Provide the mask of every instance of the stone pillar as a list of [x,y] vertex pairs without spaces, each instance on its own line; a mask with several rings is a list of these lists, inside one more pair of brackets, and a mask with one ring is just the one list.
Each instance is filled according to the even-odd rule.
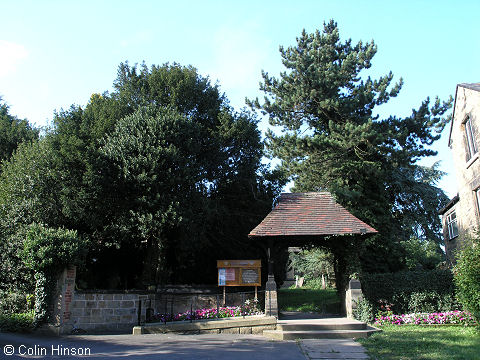
[[353,311],[357,306],[357,302],[363,298],[361,288],[361,284],[359,280],[351,279],[349,283],[346,293],[345,300],[345,311],[348,318],[353,318]]
[[273,275],[268,275],[268,280],[266,284],[265,291],[265,316],[273,316],[278,318],[278,309],[277,290],[277,286]]
[[48,325],[49,330],[57,334],[63,334],[68,333],[72,330],[71,321],[71,306],[73,299],[75,286],[76,268],[74,265],[65,269],[60,275],[57,281],[57,286],[53,301],[53,309],[51,319]]

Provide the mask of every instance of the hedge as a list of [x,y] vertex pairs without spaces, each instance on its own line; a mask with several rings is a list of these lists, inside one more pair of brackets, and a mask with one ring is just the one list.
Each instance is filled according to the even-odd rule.
[[386,310],[385,306],[397,314],[424,311],[437,311],[456,310],[457,306],[455,299],[455,287],[451,270],[445,269],[446,270],[414,271],[392,273],[370,274],[364,274],[360,277],[364,298],[377,310]]
[[4,314],[0,313],[0,332],[31,332],[34,328],[34,310],[26,313],[12,314]]

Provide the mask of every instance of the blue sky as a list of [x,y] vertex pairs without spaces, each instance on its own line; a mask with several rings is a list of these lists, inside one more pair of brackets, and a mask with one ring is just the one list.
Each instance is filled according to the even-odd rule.
[[[403,76],[405,84],[400,95],[378,110],[381,115],[407,116],[428,96],[445,99],[454,94],[457,82],[480,82],[480,26],[478,20],[480,0],[450,1],[332,1],[207,1],[87,1],[42,1],[2,0],[0,23],[0,95],[11,106],[11,113],[43,126],[51,120],[55,109],[68,108],[71,104],[85,105],[92,93],[111,90],[119,62],[158,64],[177,62],[183,65],[192,65],[218,83],[236,109],[243,107],[245,97],[263,96],[257,89],[262,68],[275,76],[282,70],[278,47],[293,45],[304,27],[309,32],[322,28],[323,22],[332,19],[338,22],[342,39],[352,38],[353,42],[374,40],[379,48],[368,75],[377,76],[393,71],[396,80]],[[441,169],[450,174],[439,184],[451,197],[457,192],[451,155],[447,146],[448,128],[434,146],[439,152],[438,156],[425,162],[441,161]],[[261,122],[261,130],[267,127],[266,122]]]

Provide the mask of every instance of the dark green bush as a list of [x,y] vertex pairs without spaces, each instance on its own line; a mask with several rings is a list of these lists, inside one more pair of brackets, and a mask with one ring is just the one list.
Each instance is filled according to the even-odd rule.
[[0,313],[0,331],[5,332],[28,332],[33,330],[34,326],[34,310],[26,313],[22,313],[8,314]]
[[477,234],[477,237],[470,239],[470,242],[467,242],[463,250],[457,254],[457,262],[454,270],[455,276],[455,282],[457,289],[457,297],[459,302],[479,320],[480,320],[480,238]]
[[408,305],[408,310],[415,313],[422,312],[432,312],[439,311],[438,305],[439,301],[439,294],[433,291],[429,292],[417,292],[410,294],[410,299]]
[[374,307],[374,311],[383,310],[380,306],[381,302],[391,304],[391,310],[397,314],[419,312],[444,311],[458,309],[458,305],[455,300],[455,288],[453,280],[453,273],[448,270],[414,271],[393,273],[373,274],[365,274],[361,276],[362,289],[365,299]]
[[36,272],[41,272],[45,274],[54,274],[56,275],[70,265],[76,265],[82,262],[87,250],[87,244],[85,240],[77,235],[76,231],[60,228],[49,228],[39,224],[31,224],[27,232],[24,247],[23,255],[25,264],[30,268]]
[[374,309],[371,303],[367,300],[362,298],[358,301],[356,305],[356,309],[353,310],[353,314],[354,318],[360,321],[367,323],[373,323],[375,319],[374,313]]
[[24,312],[28,310],[27,297],[25,294],[10,291],[6,291],[0,290],[0,313],[20,313]]
[[82,263],[87,250],[87,242],[77,235],[76,231],[60,228],[49,228],[39,224],[33,224],[29,226],[24,244],[23,254],[23,258],[26,265],[35,272],[35,324],[38,325],[48,320],[50,305],[52,301],[57,277],[62,270],[71,265],[77,265]]

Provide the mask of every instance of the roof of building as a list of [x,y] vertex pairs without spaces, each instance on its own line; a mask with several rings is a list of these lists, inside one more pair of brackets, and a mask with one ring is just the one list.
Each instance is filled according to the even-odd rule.
[[355,234],[378,233],[375,229],[357,218],[336,202],[332,195],[328,192],[311,192],[307,193],[282,193],[275,208],[269,213],[259,225],[252,230],[248,236],[252,238],[266,237],[295,236],[321,236]]
[[480,92],[480,83],[461,83],[456,86],[458,86],[466,88],[473,90],[478,91]]
[[459,83],[461,84],[457,84],[456,89],[454,103],[453,108],[453,112],[450,130],[449,135],[448,145],[451,146],[451,138],[455,116],[456,101],[457,99],[458,88],[461,87],[480,92],[480,83]]
[[439,215],[443,215],[445,213],[455,205],[459,200],[459,196],[458,194],[452,198],[443,208],[439,210]]

